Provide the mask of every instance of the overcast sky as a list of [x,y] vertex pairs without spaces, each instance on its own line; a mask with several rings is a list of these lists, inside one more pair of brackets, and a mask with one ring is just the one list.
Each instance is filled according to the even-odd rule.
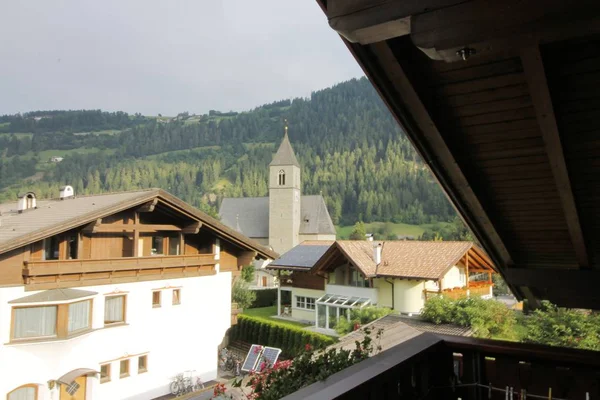
[[0,114],[46,109],[88,109],[121,110],[133,113],[173,115],[179,112],[205,113],[210,109],[224,111],[249,109],[261,104],[285,98],[309,96],[311,92],[354,77],[362,76],[362,72],[335,32],[329,28],[324,15],[314,0],[101,0],[24,0],[0,1]]

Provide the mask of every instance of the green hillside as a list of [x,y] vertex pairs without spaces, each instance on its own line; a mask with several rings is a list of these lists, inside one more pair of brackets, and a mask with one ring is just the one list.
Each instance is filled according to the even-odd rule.
[[[282,137],[284,119],[289,120],[289,135],[302,167],[302,190],[304,194],[323,194],[335,225],[349,227],[357,221],[393,223],[395,234],[417,236],[431,223],[451,221],[455,214],[445,197],[367,80],[359,78],[311,94],[310,98],[277,101],[242,113],[212,111],[203,115],[180,114],[174,117],[153,117],[103,112],[99,110],[41,111],[0,117],[0,201],[15,198],[16,193],[24,189],[36,191],[40,197],[56,196],[58,186],[67,183],[74,186],[76,193],[95,193],[153,187],[160,187],[213,214],[224,196],[263,196],[268,194],[268,164]],[[65,157],[61,163],[48,163],[49,157],[55,155]],[[340,228],[343,237],[349,228]]]

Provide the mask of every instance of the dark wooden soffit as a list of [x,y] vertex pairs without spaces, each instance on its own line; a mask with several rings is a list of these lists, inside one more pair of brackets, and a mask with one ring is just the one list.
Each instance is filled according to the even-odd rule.
[[[566,137],[564,133],[575,118],[574,105],[552,97],[558,90],[576,91],[557,76],[549,85],[547,70],[556,71],[558,66],[600,74],[589,64],[573,66],[549,45],[586,40],[600,46],[600,2],[593,0],[509,0],[498,2],[482,0],[405,0],[317,0],[328,18],[330,26],[338,32],[459,213],[478,239],[515,294],[533,300],[547,298],[561,305],[600,308],[600,298],[586,289],[582,279],[562,279],[551,271],[566,269],[575,276],[588,268],[600,267],[600,236],[597,232],[598,220],[589,204],[596,204],[597,181],[592,172],[598,147],[590,133],[598,130],[597,119],[590,119],[584,135]],[[530,270],[541,279],[521,280],[513,271]],[[583,137],[590,143],[584,150],[586,159],[576,153],[583,143]],[[557,99],[561,101],[562,113],[555,114]],[[594,83],[597,75],[588,75]]]
[[564,154],[554,111],[539,46],[537,44],[523,49],[521,55],[522,64],[529,87],[539,126],[543,136],[546,150],[564,211],[569,232],[578,262],[581,267],[589,267],[590,263],[579,218],[567,169]]
[[489,218],[441,136],[437,127],[428,113],[398,61],[386,43],[382,42],[367,46],[345,42],[349,47],[392,112],[394,116],[426,163],[453,204],[487,250],[496,265],[505,266],[514,264],[511,257]]

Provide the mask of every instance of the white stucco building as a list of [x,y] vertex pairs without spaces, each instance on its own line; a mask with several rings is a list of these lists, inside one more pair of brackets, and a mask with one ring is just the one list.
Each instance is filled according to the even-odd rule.
[[36,207],[27,207],[34,202],[1,204],[0,251],[0,397],[9,400],[60,400],[151,399],[166,394],[174,376],[185,371],[205,382],[217,378],[217,350],[232,322],[231,301],[231,280],[240,273],[240,267],[258,258],[275,257],[272,252],[160,189],[103,195],[75,197],[71,195],[54,200],[37,200]]

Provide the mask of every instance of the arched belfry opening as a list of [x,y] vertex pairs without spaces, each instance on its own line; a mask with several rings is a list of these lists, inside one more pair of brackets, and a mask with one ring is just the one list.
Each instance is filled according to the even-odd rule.
[[280,186],[284,186],[285,184],[285,172],[282,168],[278,173],[278,185]]

